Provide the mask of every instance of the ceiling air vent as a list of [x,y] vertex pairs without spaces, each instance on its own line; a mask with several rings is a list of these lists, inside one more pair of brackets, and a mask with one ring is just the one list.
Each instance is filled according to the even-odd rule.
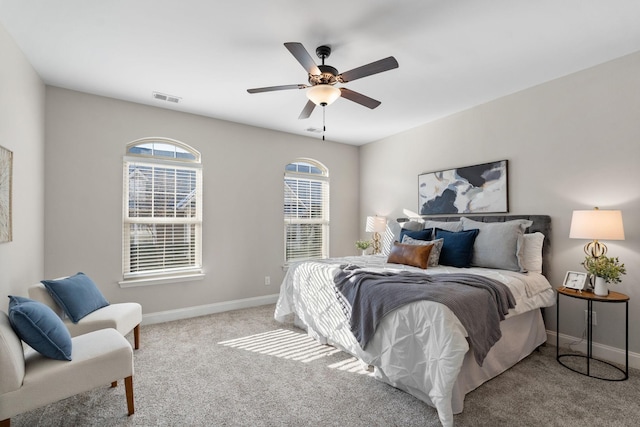
[[178,103],[182,99],[179,97],[175,96],[161,93],[157,92],[153,92],[153,97],[156,99],[169,102]]

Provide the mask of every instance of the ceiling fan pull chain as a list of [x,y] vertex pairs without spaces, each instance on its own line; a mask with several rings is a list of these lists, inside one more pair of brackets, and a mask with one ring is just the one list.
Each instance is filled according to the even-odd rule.
[[325,138],[325,133],[326,129],[325,120],[325,113],[326,109],[323,105],[323,128],[322,139],[324,142]]

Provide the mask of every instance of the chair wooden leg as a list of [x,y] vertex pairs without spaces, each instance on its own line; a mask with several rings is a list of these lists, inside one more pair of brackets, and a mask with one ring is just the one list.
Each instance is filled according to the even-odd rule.
[[113,388],[117,387],[117,383],[118,385],[117,381],[113,381],[111,384],[112,389]]
[[129,416],[134,414],[134,407],[133,384],[133,378],[134,377],[130,376],[126,378],[125,379],[125,384],[126,396],[127,400],[128,414]]
[[138,324],[138,325],[134,327],[134,347],[136,350],[139,349],[140,339],[140,324]]
[[0,420],[0,427],[10,427],[10,419]]

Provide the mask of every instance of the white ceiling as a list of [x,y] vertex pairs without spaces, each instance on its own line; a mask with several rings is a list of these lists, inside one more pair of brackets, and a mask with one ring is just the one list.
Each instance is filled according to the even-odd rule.
[[[282,44],[286,42],[301,42],[316,60],[315,47],[326,43],[334,50],[326,62],[342,72],[393,55],[399,63],[399,68],[344,84],[349,88],[383,102],[375,111],[341,98],[326,108],[326,139],[359,146],[485,102],[633,52],[640,51],[640,1],[636,0],[328,0],[311,2],[302,0],[100,0],[0,0],[0,23],[10,33],[44,81],[50,85],[277,130],[319,138],[305,129],[322,127],[322,108],[317,108],[308,120],[296,119],[307,101],[303,89],[251,94],[245,89],[307,82],[307,73]],[[177,105],[153,99],[154,90],[182,98]]]

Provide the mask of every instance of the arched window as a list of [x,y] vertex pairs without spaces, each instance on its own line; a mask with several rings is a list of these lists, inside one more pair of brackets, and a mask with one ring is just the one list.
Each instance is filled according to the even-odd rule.
[[329,245],[329,177],[327,168],[318,162],[310,159],[300,159],[286,165],[284,179],[284,199],[285,263],[300,260],[327,258]]
[[179,141],[161,138],[144,138],[127,144],[124,160],[123,265],[123,284],[140,281],[148,283],[157,278],[159,282],[175,279],[202,276],[201,266],[202,186],[202,172],[199,152]]

